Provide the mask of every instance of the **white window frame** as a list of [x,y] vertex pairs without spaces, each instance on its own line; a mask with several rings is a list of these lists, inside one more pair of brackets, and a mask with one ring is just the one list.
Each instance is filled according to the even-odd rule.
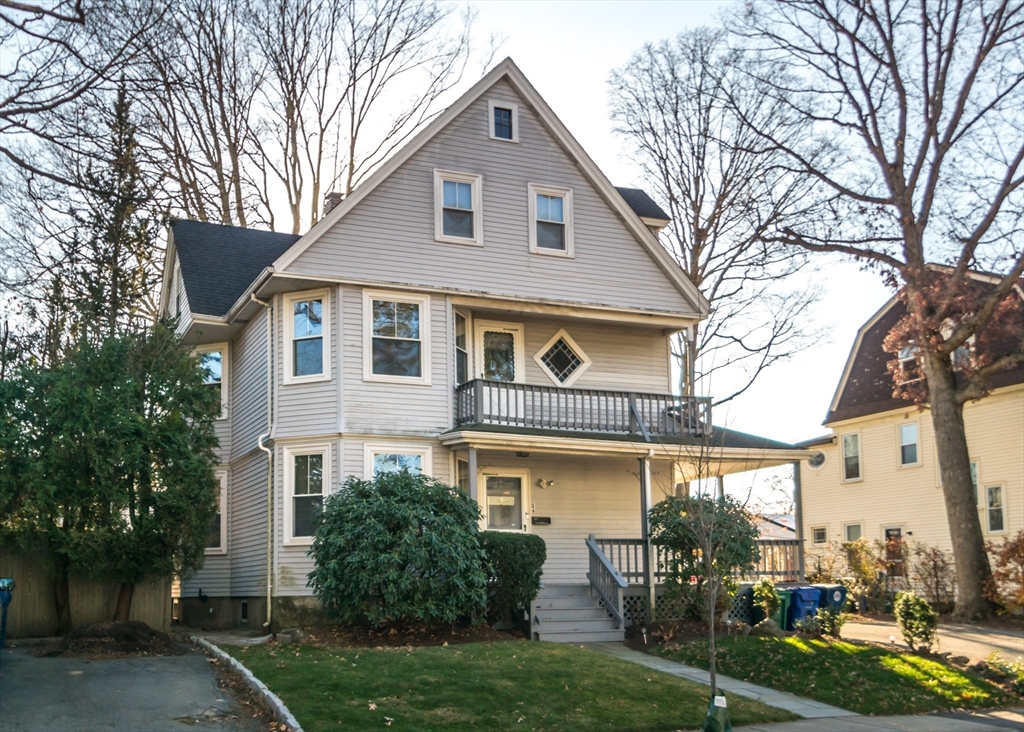
[[[431,341],[430,336],[431,296],[398,291],[363,290],[363,381],[429,386],[431,382]],[[372,345],[373,333],[373,300],[391,301],[418,304],[420,309],[421,377],[377,374],[373,373]]]
[[421,474],[429,477],[433,475],[432,462],[432,446],[419,443],[409,443],[396,442],[392,443],[364,443],[364,480],[374,480],[374,455],[383,454],[416,455],[421,456]]
[[323,458],[323,470],[322,501],[326,501],[331,492],[332,481],[331,476],[332,471],[331,462],[331,442],[316,442],[290,445],[283,448],[284,486],[284,506],[283,515],[284,525],[283,544],[287,546],[302,546],[312,544],[313,536],[294,537],[292,533],[293,529],[294,469],[294,460],[296,456],[321,454]]
[[[591,366],[592,362],[583,350],[566,331],[563,327],[550,339],[544,345],[533,357],[534,361],[556,386],[568,388]],[[542,360],[543,355],[560,339],[564,339],[582,363],[564,382],[560,381]]]
[[[813,546],[822,546],[828,543],[828,530],[827,526],[821,525],[808,527],[810,528],[811,542]],[[825,537],[824,541],[817,541],[815,537],[815,530],[821,530],[825,532]]]
[[[860,431],[840,434],[839,442],[841,481],[845,483],[859,482],[863,480],[864,472],[862,437]],[[846,471],[845,438],[849,436],[856,436],[857,440],[858,472],[858,476],[854,478],[847,478]]]
[[[897,454],[897,468],[903,468],[917,467],[922,464],[922,445],[920,424],[918,420],[912,420],[898,423],[895,427],[896,432]],[[903,463],[902,449],[904,445],[902,441],[902,428],[909,425],[914,425],[915,429],[915,444],[916,462]]]
[[514,337],[514,365],[516,377],[512,383],[525,383],[525,342],[524,327],[522,323],[482,320],[477,319],[473,323],[473,339],[474,351],[473,358],[476,378],[483,379],[483,335],[485,331],[513,333]]
[[476,372],[474,356],[475,337],[474,322],[471,312],[460,308],[453,308],[451,326],[452,339],[451,343],[452,365],[452,384],[458,386],[458,375],[456,353],[456,316],[462,317],[465,322],[466,332],[467,382],[476,378]]
[[848,534],[848,529],[851,527],[856,526],[860,528],[860,536],[858,539],[864,538],[864,524],[860,521],[843,523],[843,536],[844,544],[854,540],[849,539]]
[[[531,183],[528,183],[529,239],[529,252],[537,254],[566,258],[574,258],[573,193],[572,188],[564,188]],[[563,208],[566,250],[557,250],[538,247],[536,228],[537,221],[536,198],[538,194],[563,198]]]
[[[474,246],[482,246],[484,242],[483,235],[483,211],[482,198],[483,176],[474,174],[440,169],[434,169],[434,239],[439,242],[460,244]],[[444,180],[461,183],[466,183],[472,185],[473,229],[474,236],[470,238],[445,235],[443,231],[443,184]]]
[[[509,102],[505,102],[498,100],[488,100],[488,134],[490,139],[508,143],[519,144],[519,135],[518,104]],[[495,136],[495,127],[494,112],[495,108],[511,109],[512,139]]]
[[[979,486],[984,485],[984,502],[983,506],[985,514],[984,531],[990,534],[1005,534],[1007,530],[1007,514],[1006,485],[1003,483],[991,483],[987,485],[979,482]],[[995,508],[991,506],[989,500],[989,488],[998,488],[1000,491],[1001,501],[1001,505],[997,507],[1002,513],[1002,517],[1003,529],[993,530],[991,527],[991,511]]]
[[[507,468],[489,468],[478,470],[478,486],[480,507],[482,516],[480,526],[481,530],[490,531],[498,531],[510,533],[531,533],[531,513],[532,509],[531,496],[531,481],[529,469]],[[488,477],[512,477],[521,479],[522,493],[521,492],[523,530],[519,531],[512,529],[496,529],[488,527],[487,498],[487,481]]]
[[[331,381],[331,290],[321,289],[284,294],[282,311],[284,319],[285,345],[283,357],[285,358],[283,383],[287,385]],[[301,376],[294,376],[294,302],[306,301],[322,299],[322,354],[323,373]]]
[[215,475],[218,481],[219,487],[219,504],[221,520],[220,523],[220,547],[208,547],[204,548],[204,554],[209,555],[222,555],[227,554],[228,549],[227,545],[228,535],[227,529],[228,517],[227,512],[228,472],[226,468],[223,468],[215,470]]
[[197,347],[195,351],[200,357],[208,353],[220,351],[221,355],[221,407],[220,412],[216,419],[221,420],[226,419],[229,415],[229,345],[226,341],[217,343],[205,344]]

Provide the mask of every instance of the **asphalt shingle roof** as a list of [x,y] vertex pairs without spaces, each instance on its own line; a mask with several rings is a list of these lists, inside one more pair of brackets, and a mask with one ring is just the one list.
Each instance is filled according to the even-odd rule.
[[195,221],[181,220],[171,224],[178,259],[190,309],[194,313],[223,317],[262,271],[269,266],[297,240],[300,236]]
[[654,202],[646,192],[640,189],[620,187],[615,188],[630,207],[638,216],[655,219],[668,220],[671,218],[658,204]]

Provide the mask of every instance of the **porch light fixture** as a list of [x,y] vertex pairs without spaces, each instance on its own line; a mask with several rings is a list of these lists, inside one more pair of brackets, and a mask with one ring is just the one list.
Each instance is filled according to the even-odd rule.
[[542,489],[549,488],[554,485],[554,480],[546,480],[541,478],[537,480],[537,486]]

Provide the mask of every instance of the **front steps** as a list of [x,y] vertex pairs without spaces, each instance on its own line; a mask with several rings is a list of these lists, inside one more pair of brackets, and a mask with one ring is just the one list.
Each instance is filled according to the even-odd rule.
[[624,630],[616,627],[616,622],[601,605],[597,596],[591,594],[590,585],[551,585],[542,587],[532,605],[532,637],[537,640],[554,642],[577,643],[624,640]]

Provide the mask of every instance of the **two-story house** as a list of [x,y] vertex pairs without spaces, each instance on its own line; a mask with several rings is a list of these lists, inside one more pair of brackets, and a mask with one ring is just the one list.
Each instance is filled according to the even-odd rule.
[[[161,307],[181,319],[181,331],[204,355],[223,405],[217,429],[220,440],[221,509],[203,569],[181,583],[181,615],[187,623],[218,624],[296,622],[317,608],[307,584],[315,512],[347,478],[408,467],[462,488],[480,504],[484,530],[535,532],[547,541],[546,585],[582,587],[588,595],[598,573],[608,581],[621,637],[623,588],[644,578],[635,564],[644,531],[643,508],[695,478],[801,459],[806,450],[711,426],[709,399],[673,396],[670,336],[707,316],[708,303],[658,242],[657,231],[668,223],[666,214],[641,190],[614,188],[512,62],[503,61],[346,198],[301,237],[186,221],[171,225]],[[625,537],[633,559],[610,558],[590,536]]]
[[[801,497],[798,508],[810,567],[831,546],[863,538],[873,542],[896,538],[951,551],[951,543],[930,412],[894,395],[893,376],[886,365],[894,357],[883,350],[883,340],[907,312],[897,297],[892,298],[860,328],[825,420],[831,434],[799,444],[818,453],[800,464]],[[1024,527],[1024,364],[994,374],[991,393],[983,399],[965,404],[963,412],[980,521],[985,540],[998,540]],[[917,356],[910,346],[897,356],[912,362]],[[974,275],[983,285],[986,277]]]

